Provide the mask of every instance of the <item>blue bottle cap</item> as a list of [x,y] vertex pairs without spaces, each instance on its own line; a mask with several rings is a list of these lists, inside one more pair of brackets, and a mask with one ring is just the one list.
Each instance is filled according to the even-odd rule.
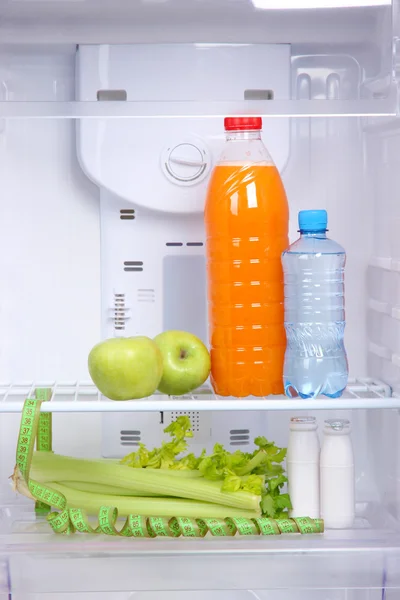
[[299,226],[300,231],[309,231],[314,232],[327,230],[327,222],[328,218],[326,210],[303,210],[299,212],[298,218]]

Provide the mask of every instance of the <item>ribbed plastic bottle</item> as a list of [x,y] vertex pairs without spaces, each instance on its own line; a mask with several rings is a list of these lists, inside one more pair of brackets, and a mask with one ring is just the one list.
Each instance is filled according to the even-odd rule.
[[282,259],[285,281],[285,325],[287,340],[284,369],[284,379],[285,393],[290,397],[299,395],[303,398],[312,398],[320,394],[333,398],[341,396],[347,384],[348,376],[348,364],[343,340],[345,325],[344,284],[345,250],[337,243],[327,238],[327,212],[323,210],[308,210],[299,212],[300,238],[283,253]]
[[283,277],[281,255],[288,243],[288,207],[286,195],[279,173],[261,139],[262,120],[258,117],[248,118],[225,118],[226,142],[220,159],[211,176],[205,208],[211,360],[211,381],[216,393],[225,396],[245,397],[249,395],[264,396],[283,392],[282,374],[286,341],[284,328]]

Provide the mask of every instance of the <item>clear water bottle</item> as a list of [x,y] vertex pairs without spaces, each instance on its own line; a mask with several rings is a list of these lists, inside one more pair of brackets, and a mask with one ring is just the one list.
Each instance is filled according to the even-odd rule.
[[300,238],[285,251],[282,256],[284,275],[285,307],[285,325],[287,340],[284,368],[284,385],[286,395],[290,397],[298,395],[302,398],[313,398],[320,394],[333,398],[341,396],[347,384],[348,376],[348,364],[343,340],[345,324],[344,293],[344,270],[346,258],[344,249],[337,243],[327,238],[327,212],[323,210],[308,210],[299,212],[299,222]]

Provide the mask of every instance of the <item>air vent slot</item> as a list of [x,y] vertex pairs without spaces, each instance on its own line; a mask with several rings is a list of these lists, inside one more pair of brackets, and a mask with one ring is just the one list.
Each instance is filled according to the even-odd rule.
[[140,430],[121,430],[121,435],[124,435],[139,436],[140,438],[141,432]]
[[233,429],[235,430],[230,430],[230,445],[233,446],[242,446],[249,445],[250,441],[250,430],[248,429]]
[[139,445],[141,441],[141,431],[139,430],[121,430],[120,433],[120,442],[122,446],[139,446]]
[[131,272],[139,272],[143,271],[143,261],[124,261],[124,271]]
[[127,94],[126,90],[120,89],[105,89],[97,91],[97,101],[127,101]]
[[181,242],[167,242],[166,245],[168,247],[179,247],[183,246],[183,243]]
[[185,244],[187,245],[185,246],[192,247],[202,247],[204,245],[203,242],[189,242]]
[[120,219],[123,220],[134,220],[135,218],[135,210],[133,209],[121,209],[120,212]]
[[188,416],[190,419],[192,425],[192,429],[193,433],[199,433],[200,431],[200,412],[198,411],[171,411],[171,422],[175,421],[179,416]]

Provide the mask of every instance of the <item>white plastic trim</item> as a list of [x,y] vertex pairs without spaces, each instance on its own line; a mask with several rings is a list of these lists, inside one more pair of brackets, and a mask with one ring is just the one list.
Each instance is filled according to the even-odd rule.
[[371,257],[370,261],[370,265],[373,267],[380,268],[386,270],[390,270],[388,271],[394,270],[392,264],[394,261],[389,257]]
[[387,302],[379,301],[371,298],[370,300],[369,298],[368,304],[369,308],[374,311],[377,312],[390,315],[392,313],[390,304]]
[[391,4],[391,0],[252,0],[253,5],[257,8],[266,10],[277,9],[315,9],[338,8],[369,7],[374,6],[386,6]]
[[384,359],[391,360],[391,351],[387,348],[384,346],[379,345],[372,342],[369,342],[368,347],[369,352],[379,357]]

